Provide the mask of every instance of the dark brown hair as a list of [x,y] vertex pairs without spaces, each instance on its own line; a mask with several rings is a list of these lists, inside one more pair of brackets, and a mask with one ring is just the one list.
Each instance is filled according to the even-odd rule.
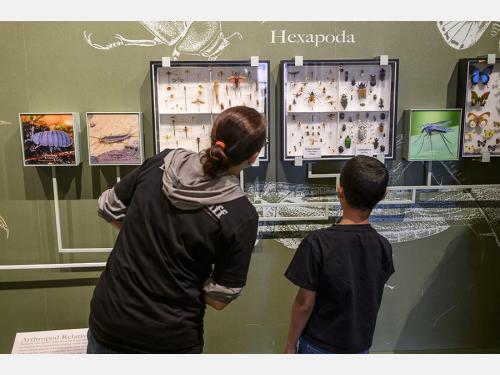
[[[263,147],[266,141],[266,123],[264,117],[256,110],[252,108],[244,106],[236,106],[227,109],[218,115],[213,125],[211,136],[211,147],[204,151],[201,159],[205,175],[213,177],[219,173],[224,172],[231,166],[237,165],[249,158]],[[221,141],[225,146],[222,148]]]
[[372,157],[362,155],[358,155],[347,162],[342,169],[340,177],[340,184],[344,190],[345,198],[348,204],[352,207],[358,210],[365,211],[371,210],[376,206],[378,202],[384,198],[388,182],[389,176],[388,170],[383,163]]

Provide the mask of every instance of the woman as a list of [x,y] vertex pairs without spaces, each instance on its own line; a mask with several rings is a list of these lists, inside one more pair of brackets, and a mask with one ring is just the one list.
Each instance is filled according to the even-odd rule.
[[216,118],[211,134],[212,146],[200,154],[181,149],[164,151],[144,162],[142,166],[129,174],[116,185],[102,194],[98,203],[98,214],[120,230],[106,267],[95,289],[91,304],[88,353],[201,353],[203,349],[203,320],[206,304],[220,311],[239,295],[245,284],[250,260],[257,234],[258,215],[240,187],[238,177],[241,170],[253,164],[266,141],[266,127],[264,118],[253,108],[240,106],[227,109]]

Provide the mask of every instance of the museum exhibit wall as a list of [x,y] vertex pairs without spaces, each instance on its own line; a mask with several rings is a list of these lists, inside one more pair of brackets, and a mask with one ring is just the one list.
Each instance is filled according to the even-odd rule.
[[[116,232],[96,216],[96,198],[134,167],[89,166],[85,112],[142,112],[145,158],[154,154],[152,94],[149,62],[178,55],[179,60],[249,60],[251,55],[270,62],[270,89],[269,160],[245,171],[245,187],[253,203],[296,203],[291,207],[258,208],[261,216],[286,218],[282,221],[262,221],[246,287],[241,298],[223,312],[207,311],[205,333],[207,353],[280,353],[285,341],[291,303],[296,289],[282,276],[298,244],[307,231],[329,225],[340,213],[339,207],[301,207],[300,202],[336,201],[333,178],[308,179],[308,163],[298,167],[291,161],[283,161],[279,69],[280,61],[299,55],[307,59],[371,59],[382,54],[399,60],[399,69],[394,160],[387,160],[391,185],[425,186],[428,177],[425,162],[408,162],[402,158],[404,110],[455,108],[459,60],[497,52],[498,40],[493,23],[484,27],[473,25],[457,34],[465,45],[461,46],[435,22],[249,22],[195,23],[178,30],[178,35],[167,35],[161,23],[116,22],[0,22],[0,265],[104,262],[109,253],[58,253],[53,195],[53,175],[50,167],[23,167],[18,114],[24,112],[78,112],[81,120],[81,165],[55,169],[60,203],[61,239],[63,248],[111,248]],[[500,347],[500,275],[498,271],[500,243],[500,189],[487,187],[470,190],[418,190],[413,204],[397,204],[398,195],[389,197],[392,204],[377,207],[371,223],[393,243],[396,272],[386,286],[372,350],[376,352],[429,351],[498,351]],[[10,352],[16,332],[86,327],[93,288],[102,269],[98,268],[0,270],[0,353]],[[484,164],[477,159],[433,163],[430,177],[433,185],[466,184],[500,184],[499,159]],[[312,164],[312,173],[339,173],[344,161],[323,161]],[[206,46],[213,42],[221,47],[217,56]],[[326,220],[307,220],[327,212]],[[302,216],[302,221],[285,220]]]

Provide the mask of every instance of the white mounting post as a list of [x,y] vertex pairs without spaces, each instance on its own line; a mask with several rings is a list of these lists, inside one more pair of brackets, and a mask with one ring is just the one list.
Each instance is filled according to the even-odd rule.
[[485,163],[489,163],[491,160],[491,156],[490,152],[483,152],[482,155],[481,162]]
[[496,54],[492,53],[494,54],[488,54],[487,57],[487,63],[490,64],[495,64],[496,62]]
[[379,60],[379,65],[383,65],[385,66],[389,64],[389,59],[388,55],[381,55],[375,58]]
[[427,186],[432,186],[432,161],[428,161],[427,166]]
[[52,171],[53,196],[54,202],[54,206],[56,225],[56,235],[58,249],[59,253],[62,248],[62,239],[60,221],[60,212],[59,201],[57,181],[56,174],[56,168],[57,167],[53,166],[51,167]]
[[303,166],[303,157],[301,156],[295,156],[294,163],[295,166]]
[[171,58],[167,56],[163,57],[162,58],[162,67],[170,67],[171,65]]
[[295,56],[294,59],[294,65],[297,66],[303,66],[303,56]]
[[259,65],[259,56],[251,56],[250,60],[252,68],[253,67],[258,67]]

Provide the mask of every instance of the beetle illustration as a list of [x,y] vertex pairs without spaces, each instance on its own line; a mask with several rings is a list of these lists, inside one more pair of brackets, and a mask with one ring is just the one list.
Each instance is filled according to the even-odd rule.
[[91,40],[92,33],[88,33],[84,30],[84,37],[86,41],[91,47],[101,50],[108,50],[123,46],[139,46],[148,47],[160,45],[175,46],[171,56],[173,60],[178,60],[181,54],[193,55],[197,55],[208,58],[208,60],[216,60],[218,57],[230,44],[231,39],[236,37],[241,40],[243,39],[242,35],[238,32],[233,33],[227,37],[223,34],[220,21],[141,21],[140,24],[146,28],[152,35],[154,39],[129,39],[125,38],[119,34],[115,34],[115,41],[103,45],[95,43]]
[[30,148],[32,152],[42,147],[48,147],[51,154],[53,150],[61,151],[61,148],[67,148],[73,145],[73,141],[69,135],[65,131],[55,130],[43,131],[35,133],[34,131],[35,127],[33,125],[31,128],[31,137],[25,140],[25,143],[31,142],[35,145]]

